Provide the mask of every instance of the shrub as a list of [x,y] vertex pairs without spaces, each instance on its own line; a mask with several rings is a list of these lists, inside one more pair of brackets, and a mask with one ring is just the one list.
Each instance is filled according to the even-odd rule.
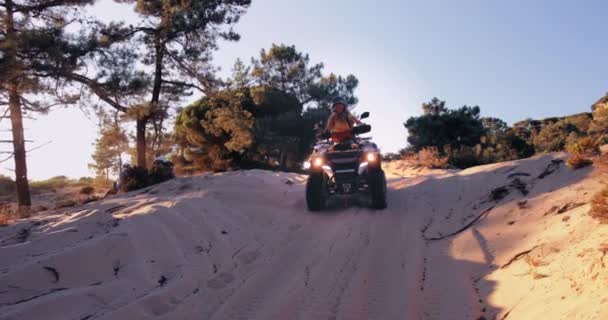
[[608,187],[606,187],[593,197],[592,201],[592,205],[590,213],[589,213],[591,217],[600,221],[600,223],[608,223]]
[[417,162],[419,158],[418,153],[414,151],[410,150],[403,150],[400,152],[401,158],[401,160],[409,161],[413,161]]
[[447,160],[448,164],[461,169],[464,169],[475,166],[480,165],[484,163],[478,154],[480,146],[478,144],[478,148],[474,148],[463,146],[457,149],[446,147],[444,151],[447,155]]
[[567,159],[566,163],[569,167],[573,169],[577,169],[585,167],[590,165],[594,162],[589,158],[600,154],[600,139],[596,139],[589,136],[585,136],[585,137],[574,139],[567,145],[566,149],[570,154],[569,158]]
[[87,195],[91,195],[95,192],[95,188],[92,186],[83,186],[80,190],[80,194]]
[[2,175],[0,175],[0,196],[11,196],[15,194],[16,188],[15,182],[9,177]]
[[152,167],[149,172],[149,184],[155,184],[160,183],[174,178],[175,177],[172,163],[164,161],[155,161]]
[[589,166],[593,164],[592,160],[579,155],[571,155],[566,161],[567,166],[574,170]]
[[63,188],[69,185],[72,181],[68,177],[64,176],[58,176],[45,180],[37,181],[33,181],[30,186],[34,192],[45,192],[52,191]]
[[444,156],[441,156],[437,148],[435,147],[429,147],[421,150],[418,154],[418,163],[423,166],[428,168],[435,169],[444,169],[448,167],[448,157]]
[[166,181],[175,177],[173,171],[173,167],[172,163],[163,161],[156,161],[151,168],[150,171],[137,167],[129,167],[121,174],[120,185],[120,191],[125,192],[133,191]]
[[573,155],[584,156],[594,156],[600,154],[600,140],[589,136],[579,138],[567,145],[566,149],[569,153]]
[[575,125],[572,124],[565,120],[559,120],[556,122],[545,125],[538,134],[533,139],[533,143],[537,151],[544,152],[555,152],[563,150],[568,140],[574,139],[578,135],[582,134]]
[[149,174],[147,170],[136,166],[125,169],[121,175],[120,186],[120,190],[124,192],[134,191],[139,189],[144,188],[150,185],[150,181]]

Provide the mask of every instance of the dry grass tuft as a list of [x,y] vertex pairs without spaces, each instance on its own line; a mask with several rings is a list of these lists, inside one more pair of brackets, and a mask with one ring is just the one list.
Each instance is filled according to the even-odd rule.
[[11,217],[3,212],[0,212],[0,226],[4,226],[8,225],[11,221],[12,220]]
[[587,158],[583,156],[575,154],[572,154],[566,161],[566,165],[572,169],[576,170],[577,169],[583,168],[589,166],[593,164],[593,161],[589,158]]
[[591,202],[592,205],[590,213],[589,213],[591,217],[600,221],[600,223],[604,223],[604,224],[608,223],[608,187],[606,187],[594,196]]
[[10,203],[5,203],[0,205],[0,226],[5,226],[10,224],[18,219],[29,218],[35,213],[47,210],[47,208],[42,206],[23,207],[19,208],[14,204]]
[[418,154],[418,164],[427,168],[434,169],[444,169],[448,168],[448,156],[441,156],[437,148],[435,147],[429,147],[421,150]]
[[[600,223],[608,224],[608,186],[605,186],[604,188],[594,195],[591,201],[591,209],[589,215],[593,218],[599,220]],[[608,154],[602,154],[596,161],[596,173],[604,176],[608,175]]]
[[601,139],[588,136],[587,137],[583,137],[568,145],[566,149],[570,155],[566,162],[567,166],[574,170],[589,166],[593,164],[592,158],[600,154],[600,145]]

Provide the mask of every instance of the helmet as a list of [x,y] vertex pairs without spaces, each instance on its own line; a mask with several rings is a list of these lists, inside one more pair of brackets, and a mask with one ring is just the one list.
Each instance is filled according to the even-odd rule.
[[340,100],[336,101],[332,104],[332,110],[335,110],[336,106],[341,105],[343,105],[345,108],[346,110],[348,107],[348,105],[344,102]]

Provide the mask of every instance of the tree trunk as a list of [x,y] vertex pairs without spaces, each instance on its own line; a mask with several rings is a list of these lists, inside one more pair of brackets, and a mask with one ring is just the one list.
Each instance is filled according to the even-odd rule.
[[118,156],[118,173],[122,172],[123,163],[122,156],[120,153]]
[[141,119],[137,119],[136,124],[136,135],[137,157],[137,166],[141,168],[147,168],[146,161],[146,127],[147,121],[146,117]]
[[12,129],[15,166],[15,172],[18,201],[19,206],[31,206],[31,200],[27,173],[26,154],[22,114],[19,95],[16,86],[13,86],[10,91],[9,96],[9,104]]
[[146,138],[146,126],[150,118],[155,116],[158,110],[162,85],[162,65],[164,54],[164,48],[158,35],[155,41],[155,49],[156,53],[155,62],[155,70],[152,93],[150,103],[150,109],[147,115],[137,120],[136,127],[137,160],[138,167],[142,168],[146,168],[146,151],[147,147]]
[[18,203],[19,207],[26,207],[31,206],[31,200],[28,180],[27,175],[26,154],[21,103],[19,92],[19,84],[20,72],[17,60],[17,36],[14,24],[13,13],[14,5],[12,0],[7,0],[5,3],[6,13],[5,17],[6,37],[6,59],[12,73],[9,91],[9,106],[12,129],[13,141],[13,148],[15,164],[15,178],[17,190]]

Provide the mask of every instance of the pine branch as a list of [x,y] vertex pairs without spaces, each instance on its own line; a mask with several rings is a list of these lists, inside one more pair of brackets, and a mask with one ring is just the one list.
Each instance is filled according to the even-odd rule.
[[205,89],[194,84],[180,81],[170,80],[162,80],[163,83],[171,84],[173,85],[185,87],[193,88],[198,90],[202,92],[205,92]]
[[24,5],[16,3],[13,4],[14,8],[13,7],[13,12],[17,12],[25,14],[34,12],[38,12],[56,7],[64,6],[71,3],[79,3],[83,4],[87,3],[91,3],[94,1],[77,1],[55,0],[45,1],[40,3],[36,3],[31,5]]

